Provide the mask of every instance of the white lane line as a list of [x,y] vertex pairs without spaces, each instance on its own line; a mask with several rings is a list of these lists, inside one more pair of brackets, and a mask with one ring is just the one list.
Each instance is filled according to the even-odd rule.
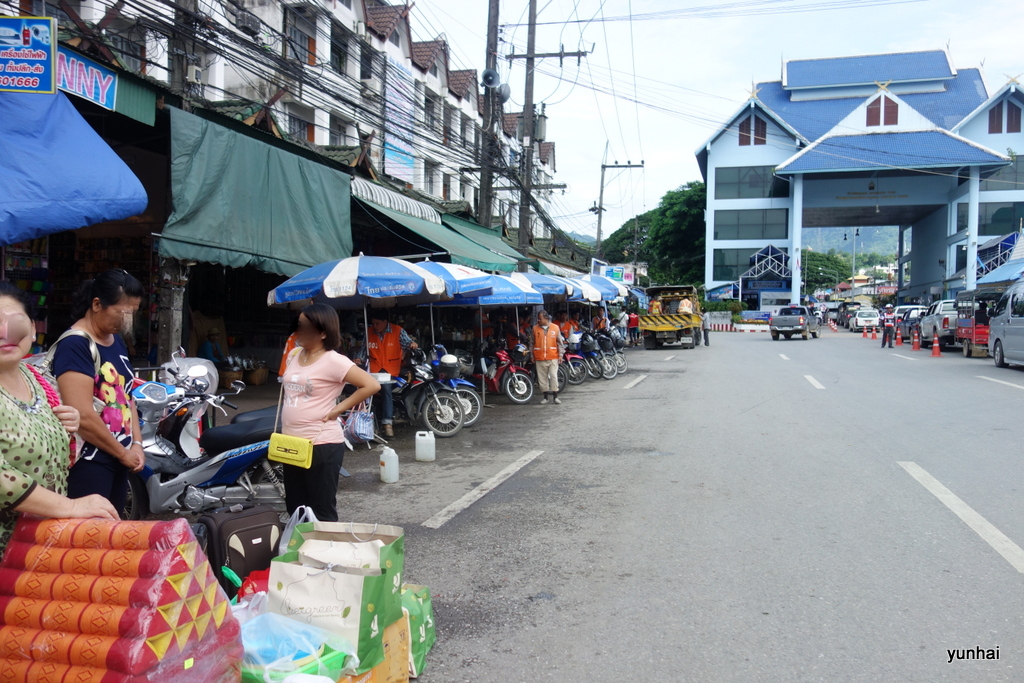
[[481,484],[422,523],[422,526],[437,529],[501,484],[544,452],[539,450],[529,452],[486,481]]
[[899,354],[894,353],[893,356],[907,360],[914,361],[919,360],[916,358],[910,357]]
[[913,461],[896,462],[972,529],[1019,572],[1024,574],[1024,551],[1016,544],[936,479]]
[[984,376],[977,376],[978,378],[992,382],[997,383],[1016,388],[1024,390],[1024,386],[1013,383]]
[[675,355],[671,355],[663,359],[665,361],[669,361],[675,358],[677,356]]
[[633,388],[637,385],[642,381],[647,378],[647,375],[641,375],[635,379],[627,384],[623,389],[626,390]]
[[779,354],[780,358],[787,361],[790,360],[785,354]]
[[816,379],[809,375],[804,375],[805,379],[813,386],[818,389],[825,389],[825,387],[819,383]]

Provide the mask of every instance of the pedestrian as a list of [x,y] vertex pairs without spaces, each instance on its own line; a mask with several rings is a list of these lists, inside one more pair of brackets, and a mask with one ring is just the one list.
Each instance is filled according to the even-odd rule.
[[631,344],[636,345],[639,341],[639,316],[636,309],[632,309],[629,314],[628,319],[629,340]]
[[[409,350],[418,348],[416,343],[401,326],[390,324],[384,314],[375,313],[371,315],[371,329],[366,332],[367,339],[360,357],[368,363],[369,372],[373,373],[386,372],[393,378],[399,375],[404,357]],[[394,384],[389,382],[382,385],[383,411],[381,422],[384,428],[385,436],[393,437],[393,417],[394,413],[392,389]]]
[[0,553],[5,549],[19,515],[25,513],[48,518],[86,518],[95,517],[118,520],[118,513],[106,498],[96,495],[73,499],[67,498],[67,478],[71,454],[69,437],[79,429],[80,415],[74,407],[61,405],[56,390],[21,360],[30,353],[35,336],[30,299],[26,293],[8,282],[0,282],[0,421],[0,497],[4,501],[0,515]]
[[[312,304],[300,313],[296,335],[297,348],[290,353],[282,379],[281,430],[283,434],[310,439],[313,444],[312,465],[307,469],[288,464],[283,464],[286,506],[289,515],[300,505],[310,506],[319,521],[338,521],[337,504],[337,487],[346,446],[339,417],[378,392],[382,386],[373,377],[335,350],[340,344],[340,328],[337,311],[324,304]],[[337,401],[347,383],[357,390],[342,401]]]
[[226,356],[220,343],[220,330],[214,326],[208,332],[207,339],[199,348],[197,355],[216,364],[225,362]]
[[617,316],[615,320],[616,326],[623,340],[627,339],[628,320],[629,318],[628,314],[624,308],[622,308]]
[[[76,499],[94,494],[102,495],[120,512],[126,503],[129,472],[140,472],[145,464],[137,409],[129,394],[135,374],[119,332],[130,327],[145,291],[140,282],[124,270],[109,270],[81,284],[73,299],[72,316],[77,320],[70,328],[84,332],[86,336],[68,336],[57,344],[52,369],[63,401],[80,412],[79,434],[85,442],[68,476],[68,496]],[[93,400],[98,398],[102,406],[98,413]]]
[[709,333],[711,329],[710,316],[710,312],[704,311],[701,315],[701,326],[704,346],[709,346]]
[[888,342],[888,348],[893,348],[895,328],[895,317],[892,304],[886,304],[880,316],[883,332],[881,347],[884,348]]
[[533,356],[540,388],[544,395],[541,405],[549,404],[549,396],[552,403],[559,404],[557,367],[565,348],[565,341],[557,325],[551,323],[550,316],[545,310],[537,314],[537,323],[533,328]]

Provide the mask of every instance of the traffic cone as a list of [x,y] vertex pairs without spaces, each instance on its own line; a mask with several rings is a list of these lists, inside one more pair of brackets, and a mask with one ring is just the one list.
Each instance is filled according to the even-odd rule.
[[919,330],[915,329],[912,333],[912,350],[914,351],[921,350]]
[[878,340],[877,331],[877,327],[872,327],[871,340]]
[[893,327],[893,333],[895,337],[895,346],[900,346],[904,345],[902,338],[902,334],[897,330]]
[[862,338],[867,338],[867,330],[866,326],[862,328]]
[[931,357],[941,357],[939,338],[937,332],[936,332],[933,339],[932,346]]

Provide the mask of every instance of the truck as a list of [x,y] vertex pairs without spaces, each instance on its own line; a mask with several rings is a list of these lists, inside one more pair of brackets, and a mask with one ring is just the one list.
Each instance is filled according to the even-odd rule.
[[818,319],[807,306],[788,306],[781,309],[769,319],[769,331],[773,340],[778,340],[780,335],[788,339],[798,334],[805,340],[811,337],[816,338],[820,337],[820,324]]
[[921,336],[921,344],[926,347],[931,345],[937,337],[940,348],[956,343],[957,308],[955,299],[946,299],[932,303],[927,310],[921,317],[918,324]]
[[644,348],[649,350],[658,348],[668,343],[681,342],[683,348],[693,348],[701,343],[701,315],[700,302],[696,287],[688,285],[650,287],[646,289],[646,294],[652,302],[659,301],[661,306],[661,313],[653,313],[641,314],[639,318],[639,328],[643,337]]

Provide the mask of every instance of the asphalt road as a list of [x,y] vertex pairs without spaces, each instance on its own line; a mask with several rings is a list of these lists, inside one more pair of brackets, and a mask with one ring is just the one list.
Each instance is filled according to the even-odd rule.
[[[466,681],[1024,681],[1024,526],[1020,456],[1024,371],[996,369],[989,359],[966,359],[951,350],[938,359],[906,346],[890,350],[844,331],[815,340],[771,341],[767,334],[713,333],[710,348],[631,351],[628,375],[569,389],[561,406],[512,406],[500,399],[475,430],[437,443],[438,461],[416,464],[409,431],[395,442],[403,464],[400,484],[379,484],[375,452],[357,451],[345,461],[354,476],[341,482],[341,519],[398,524],[406,529],[406,580],[431,586],[439,637],[422,683]],[[422,524],[502,469],[543,451],[505,481],[435,530]],[[947,650],[980,649],[998,651],[998,661],[950,660]]]

